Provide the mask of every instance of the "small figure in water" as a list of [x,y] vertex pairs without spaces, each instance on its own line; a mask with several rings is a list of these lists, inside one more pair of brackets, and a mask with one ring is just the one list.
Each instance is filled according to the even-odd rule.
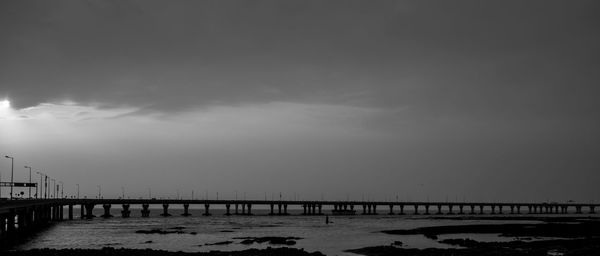
[[326,215],[326,224],[329,224],[329,217],[330,216]]

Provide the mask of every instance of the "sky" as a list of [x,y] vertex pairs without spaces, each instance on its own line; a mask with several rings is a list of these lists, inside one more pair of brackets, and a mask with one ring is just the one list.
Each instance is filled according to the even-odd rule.
[[[33,166],[32,180],[39,181],[38,170],[63,183],[65,195],[73,196],[79,183],[81,196],[184,198],[223,198],[282,199],[453,201],[600,201],[598,190],[600,179],[600,86],[600,31],[600,4],[596,1],[239,1],[128,0],[78,1],[7,0],[0,3],[0,153],[15,157],[14,181],[28,181],[30,172],[22,166]],[[0,163],[1,181],[8,181],[12,162],[4,157]]]

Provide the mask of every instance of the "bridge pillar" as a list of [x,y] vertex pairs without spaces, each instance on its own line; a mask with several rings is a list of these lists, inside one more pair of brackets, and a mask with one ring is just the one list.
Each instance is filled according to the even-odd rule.
[[459,214],[462,215],[464,214],[463,210],[464,206],[465,205],[459,205]]
[[437,208],[438,210],[436,214],[440,215],[441,213],[442,215],[442,209],[441,211],[442,205],[439,205],[438,203]]
[[110,214],[111,204],[103,204],[104,212],[104,214],[100,217],[107,218],[113,217],[114,216]]
[[415,204],[414,207],[414,214],[417,215],[419,214],[418,209],[418,205]]
[[389,206],[389,211],[388,215],[394,215],[393,209],[393,205],[391,203]]
[[515,206],[514,205],[510,205],[510,214],[514,214],[515,213],[514,210]]
[[563,214],[567,214],[568,212],[568,206],[565,205],[565,206],[560,207],[563,209],[561,209]]
[[595,214],[595,206],[591,205],[589,206],[590,210],[589,213],[591,214]]
[[160,215],[164,217],[167,217],[172,215],[168,213],[169,204],[162,204],[163,209],[163,213],[161,214]]
[[251,211],[252,205],[251,204],[247,204],[247,210],[248,208],[247,215],[252,215]]
[[7,230],[6,232],[7,221],[7,217],[4,215],[0,215],[0,238],[4,238],[6,236]]
[[448,205],[448,213],[446,214],[450,215],[454,214],[453,211],[453,205],[449,204],[451,205]]
[[583,207],[579,206],[576,206],[576,214],[582,214],[581,208]]
[[238,205],[236,202],[235,207],[235,215],[238,215],[239,213],[238,209]]
[[278,215],[282,215],[282,204],[280,203],[278,203],[277,207],[278,205]]
[[484,214],[484,206],[483,205],[479,205],[480,211],[479,213],[482,214]]
[[26,220],[25,222],[26,216],[26,209],[19,209],[17,212],[17,221],[18,231],[22,231],[26,230]]
[[60,204],[62,205],[59,205],[59,220],[62,221],[64,220],[64,214],[63,209],[64,211],[64,205]]
[[495,214],[496,213],[495,210],[495,205],[491,205],[491,214]]
[[244,203],[241,204],[242,208],[242,215],[246,215],[246,204]]
[[533,214],[532,207],[532,205],[528,205],[527,208],[528,206],[528,214]]
[[[354,205],[352,204],[350,205],[349,206],[351,211],[354,211]],[[356,214],[354,212],[351,214]]]
[[84,219],[85,217],[85,211],[84,213],[85,208],[83,204],[81,205],[80,206],[80,219]]
[[126,218],[130,217],[130,215],[131,211],[129,210],[130,206],[129,204],[122,204],[122,210],[121,212],[122,218]]
[[471,210],[470,214],[475,214],[475,205],[470,205]]
[[502,211],[503,207],[504,206],[500,205],[498,207],[498,214],[503,214],[503,212]]
[[[338,211],[338,204],[334,204],[333,207],[334,205],[334,211]],[[340,206],[341,208],[341,205]]]
[[224,205],[226,206],[226,214],[224,215],[228,216],[232,215],[230,213],[230,209],[231,205],[229,204]]
[[318,204],[318,215],[322,215],[322,204]]
[[69,220],[73,220],[73,206],[74,205],[70,204],[68,206],[68,218]]
[[94,217],[93,212],[94,204],[88,203],[89,204],[85,204],[85,209],[86,211],[85,218],[90,219]]
[[141,211],[142,217],[149,217],[150,213],[149,206],[149,204],[142,204],[142,209]]
[[557,206],[559,205],[555,206],[555,214],[558,214],[559,212],[559,206]]
[[283,205],[284,209],[284,215],[288,215],[288,210],[287,212],[288,205],[286,204]]
[[307,215],[307,205],[305,204],[302,205],[303,209],[303,215]]
[[209,212],[210,204],[205,204],[204,207],[205,207],[205,211],[203,215],[204,216],[210,216],[211,214]]
[[425,213],[423,214],[428,215],[431,213],[429,211],[430,205],[425,205]]
[[16,214],[14,209],[10,209],[8,214],[6,216],[7,220],[6,221],[6,232],[9,236],[15,232],[16,231],[15,222],[15,218]]
[[189,212],[189,204],[185,203],[187,204],[183,204],[184,210],[184,214],[183,212],[182,216],[190,216],[191,214]]
[[372,208],[371,210],[372,206],[371,204],[367,204],[367,214],[370,215],[372,214]]
[[400,210],[399,214],[402,215],[404,215],[404,210],[403,212],[404,206],[405,205],[399,205],[400,209]]
[[274,204],[270,204],[270,211],[269,215],[274,215]]

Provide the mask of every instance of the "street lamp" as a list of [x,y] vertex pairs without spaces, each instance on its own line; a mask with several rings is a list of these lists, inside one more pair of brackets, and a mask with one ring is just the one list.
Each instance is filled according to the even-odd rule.
[[[35,172],[40,175],[40,186],[43,187],[43,176],[44,174],[38,171]],[[43,197],[39,193],[38,191],[42,192],[41,191],[41,187],[39,191],[37,185],[36,187],[36,198],[40,198]]]
[[[59,181],[59,184],[62,185],[61,188],[61,199],[64,198],[64,183],[61,181]],[[58,187],[57,190],[58,192]]]
[[14,158],[10,156],[6,155],[5,154],[5,158],[7,158],[11,159],[11,182],[10,197],[11,201],[13,199],[13,195],[14,179],[13,180],[14,172]]
[[51,178],[52,184],[52,188],[51,192],[52,192],[51,196],[52,194],[51,198],[55,199],[56,197],[56,191],[54,189],[56,186],[56,180]]
[[[32,167],[26,166],[24,166],[24,168],[28,168],[29,170],[29,182],[31,185],[31,175]],[[31,200],[31,188],[28,184],[29,193],[29,197]]]

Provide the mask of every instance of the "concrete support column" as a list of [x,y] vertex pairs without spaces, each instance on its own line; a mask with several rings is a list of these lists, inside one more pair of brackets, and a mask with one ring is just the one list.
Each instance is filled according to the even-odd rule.
[[448,213],[446,214],[451,215],[453,214],[453,205],[448,205]]
[[7,220],[6,221],[6,232],[9,236],[15,232],[16,231],[15,222],[15,218],[16,214],[14,209],[10,209],[8,214],[6,216]]
[[303,209],[303,215],[306,215],[307,213],[307,205],[305,204],[302,205]]
[[[349,206],[351,211],[354,211],[354,205],[352,204]],[[354,214],[356,213],[351,213]]]
[[242,215],[246,215],[246,205],[244,202],[242,205]]
[[576,214],[582,214],[581,208],[583,207],[579,206],[576,206]]
[[321,215],[322,215],[322,204],[318,204],[317,209],[318,207],[318,213],[316,214]]
[[366,215],[367,213],[367,209],[366,211],[367,206],[365,204],[361,205],[363,206],[363,213],[361,214]]
[[441,211],[442,205],[437,205],[437,210],[438,208],[437,214],[442,214],[442,209]]
[[589,213],[591,214],[595,214],[595,206],[589,206],[590,210]]
[[559,212],[559,206],[555,206],[555,214],[558,214]]
[[83,219],[85,218],[85,211],[84,213],[85,208],[83,204],[81,205],[80,206],[80,218]]
[[149,217],[150,213],[149,206],[149,204],[142,204],[142,208],[141,213],[142,217]]
[[64,214],[63,209],[64,211],[64,205],[60,204],[62,205],[57,206],[59,207],[59,219],[60,221],[64,220]]
[[73,220],[73,206],[74,205],[70,204],[68,206],[68,216],[69,220]]
[[373,209],[372,215],[373,213],[373,215],[377,215],[377,205],[375,204],[374,203],[372,207]]
[[312,215],[316,215],[317,211],[316,208],[317,208],[316,204],[312,204],[311,207],[312,205],[312,209],[311,213]]
[[280,203],[276,206],[278,206],[278,215],[282,215],[282,204]]
[[484,208],[483,210],[484,206],[483,205],[479,205],[480,211],[479,213],[482,214],[484,214]]
[[7,217],[4,215],[0,215],[0,238],[2,238],[6,236],[7,232],[6,228],[7,222]]
[[239,213],[238,209],[238,205],[236,202],[235,207],[235,215],[238,215]]
[[18,231],[23,231],[27,229],[25,218],[26,220],[26,209],[22,209],[17,212],[17,221]]
[[418,209],[418,205],[414,205],[414,214],[417,215],[419,214]]
[[85,209],[86,211],[85,218],[90,219],[94,217],[93,212],[94,204],[85,204]]
[[475,205],[470,205],[471,210],[470,214],[475,214]]
[[224,215],[228,216],[232,215],[230,213],[230,206],[232,205],[229,204],[224,205],[226,206],[226,214]]
[[107,218],[113,217],[113,214],[112,216],[110,212],[111,206],[111,204],[103,204],[104,212],[104,214],[100,217]]
[[370,208],[372,208],[371,204],[368,204],[367,207],[367,214],[370,215],[372,214],[372,209]]
[[491,205],[491,214],[495,214],[496,213],[495,210],[495,205]]
[[404,215],[404,205],[399,205],[400,210],[398,214],[400,215]]
[[[338,211],[338,204],[334,204],[333,207],[334,205],[334,211]],[[340,205],[340,207],[341,207],[341,206]]]
[[286,204],[283,205],[284,209],[284,215],[288,215],[288,210],[287,212],[288,205]]
[[270,204],[270,211],[269,215],[274,215],[274,204]]
[[129,204],[122,204],[122,209],[121,214],[123,218],[127,218],[131,216],[130,215],[131,211],[129,210],[130,206]]
[[498,209],[498,214],[502,214],[503,213],[502,210],[503,206],[501,205],[499,205],[498,207],[499,211]]
[[393,209],[393,205],[391,203],[389,206],[389,211],[388,215],[394,215]]
[[211,214],[209,212],[210,204],[206,204],[204,205],[205,211],[203,215],[204,216],[210,216]]
[[464,214],[463,210],[464,206],[465,205],[459,205],[459,214],[462,215]]
[[425,213],[423,214],[428,215],[431,213],[429,211],[430,205],[425,205]]
[[510,214],[514,214],[515,213],[514,210],[515,206],[513,205],[511,205],[510,208]]
[[247,207],[248,208],[247,215],[252,215],[251,211],[252,205],[250,204],[248,204]]
[[163,209],[163,213],[161,214],[160,215],[164,217],[167,217],[172,215],[168,213],[169,204],[162,204]]
[[191,214],[189,212],[189,204],[183,204],[184,210],[184,214],[183,212],[182,216],[190,216]]

